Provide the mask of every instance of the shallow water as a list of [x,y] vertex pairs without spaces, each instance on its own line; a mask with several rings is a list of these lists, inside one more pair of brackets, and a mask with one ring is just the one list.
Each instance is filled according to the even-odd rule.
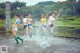
[[44,36],[42,37],[38,35],[36,36],[37,35],[33,35],[31,39],[30,36],[19,36],[24,39],[24,43],[16,44],[15,45],[15,41],[14,38],[12,38],[6,39],[2,37],[1,39],[0,37],[0,45],[7,45],[8,47],[8,53],[19,53],[17,52],[22,53],[26,53],[24,52],[31,53],[80,53],[80,40],[79,42],[80,39],[75,40],[77,39],[66,38],[62,38],[56,37],[47,36],[47,38]]
[[[20,34],[20,36],[23,40],[24,38],[24,43],[21,43],[19,40],[20,44],[14,44],[16,43],[14,39],[15,38],[9,38],[11,37],[6,38],[8,37],[4,35],[5,36],[0,37],[0,45],[4,45],[8,46],[8,53],[80,53],[80,39],[78,38],[71,38],[59,37],[55,37],[56,33],[55,35],[55,32],[65,33],[66,32],[71,34],[72,31],[72,33],[73,33],[72,29],[71,31],[70,33],[70,29],[69,32],[65,30],[63,31],[59,30],[61,31],[57,30],[54,30],[56,31],[52,34],[49,33],[49,31],[43,32],[44,31],[40,28],[42,27],[35,27],[33,31],[32,31],[30,35],[26,36],[25,36],[22,34]],[[10,33],[9,35],[11,35]]]

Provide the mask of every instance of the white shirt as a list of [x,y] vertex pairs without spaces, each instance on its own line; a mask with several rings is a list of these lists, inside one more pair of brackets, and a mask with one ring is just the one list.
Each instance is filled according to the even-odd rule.
[[50,16],[48,20],[48,23],[51,24],[55,21],[55,18],[52,16]]
[[23,21],[24,25],[27,25],[28,18],[24,18]]

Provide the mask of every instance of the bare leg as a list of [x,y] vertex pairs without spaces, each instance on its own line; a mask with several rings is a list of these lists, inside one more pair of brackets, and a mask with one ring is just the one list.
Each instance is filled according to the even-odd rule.
[[17,35],[17,31],[13,30],[12,33],[13,35]]
[[26,27],[25,30],[25,35],[28,35],[28,27]]
[[51,27],[50,29],[52,31],[50,31],[52,35],[53,31],[53,28],[55,27]]

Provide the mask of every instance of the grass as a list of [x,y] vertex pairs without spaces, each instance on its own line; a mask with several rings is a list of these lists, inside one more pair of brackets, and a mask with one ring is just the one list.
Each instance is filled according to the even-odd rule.
[[6,20],[4,20],[0,19],[0,28],[6,28]]

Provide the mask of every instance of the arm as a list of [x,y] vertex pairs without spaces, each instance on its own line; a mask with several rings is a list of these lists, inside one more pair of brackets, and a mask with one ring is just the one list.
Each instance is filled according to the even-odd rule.
[[12,27],[12,32],[15,27],[16,22],[15,22]]
[[27,21],[29,22],[32,22],[33,20],[31,18]]
[[50,10],[45,16],[46,18],[48,14],[52,12]]
[[20,20],[22,21],[23,24],[23,20],[20,16]]
[[60,16],[61,11],[62,13],[62,8],[61,10],[60,8],[59,13],[56,17],[55,15],[56,18]]
[[56,18],[60,16],[60,11],[59,13],[56,17],[55,15]]

